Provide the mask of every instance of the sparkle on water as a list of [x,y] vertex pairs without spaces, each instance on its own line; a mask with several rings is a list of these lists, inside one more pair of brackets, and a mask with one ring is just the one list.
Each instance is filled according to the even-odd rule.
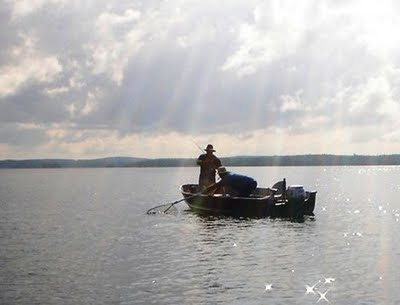
[[[305,287],[306,290],[305,295],[318,295],[319,297],[316,301],[316,303],[323,301],[330,303],[327,297],[327,293],[331,290],[336,279],[332,277],[326,277],[325,279],[319,280],[314,284],[310,286],[310,285],[306,284]],[[321,287],[318,286],[323,286]],[[324,292],[321,291],[326,291]]]
[[273,289],[272,285],[274,284],[270,283],[269,284],[265,284],[265,290],[268,291]]
[[316,294],[317,294],[315,290],[315,288],[320,282],[319,280],[318,282],[311,286],[307,285],[305,285],[306,290],[306,294],[311,294],[309,293]]
[[325,284],[329,284],[335,281],[335,278],[325,278]]
[[318,300],[317,299],[317,303],[318,303],[323,300],[329,303],[329,301],[326,296],[327,294],[330,290],[329,288],[326,292],[322,293],[319,291],[316,292],[320,295],[320,296]]

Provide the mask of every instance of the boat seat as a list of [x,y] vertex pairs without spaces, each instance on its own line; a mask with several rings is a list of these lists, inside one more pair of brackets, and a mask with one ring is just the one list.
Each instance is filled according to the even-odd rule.
[[286,181],[284,178],[283,180],[278,182],[274,184],[272,188],[277,190],[275,195],[284,195],[286,192]]

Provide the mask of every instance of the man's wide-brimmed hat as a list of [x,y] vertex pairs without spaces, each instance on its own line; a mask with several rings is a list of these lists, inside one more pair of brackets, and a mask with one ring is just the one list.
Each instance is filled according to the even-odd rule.
[[213,145],[209,144],[208,144],[205,150],[206,151],[210,151],[215,152],[214,147],[213,149]]
[[228,173],[228,172],[224,166],[222,166],[218,167],[218,171],[217,169],[219,175]]

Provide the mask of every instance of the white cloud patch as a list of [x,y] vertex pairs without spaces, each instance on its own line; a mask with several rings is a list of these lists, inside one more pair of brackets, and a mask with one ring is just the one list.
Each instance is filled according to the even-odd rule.
[[71,118],[75,118],[84,117],[95,111],[98,105],[98,102],[102,95],[101,90],[97,88],[97,89],[92,92],[88,92],[86,97],[84,101],[80,102],[71,103],[66,105],[65,108],[69,114]]
[[43,128],[43,126],[39,124],[33,123],[17,123],[16,125],[16,129],[21,130],[39,130]]
[[13,4],[13,17],[16,18],[20,17],[24,17],[40,9],[47,4],[61,4],[66,1],[64,0],[13,0],[15,1],[5,0],[8,2]]
[[97,103],[96,95],[94,93],[90,92],[89,91],[87,98],[83,107],[81,111],[82,115],[87,115],[93,111],[95,110]]
[[245,23],[240,25],[237,39],[238,47],[236,51],[228,57],[226,61],[222,66],[223,71],[230,70],[237,71],[239,76],[243,76],[247,74],[253,74],[258,70],[275,61],[294,53],[301,42],[306,28],[305,16],[302,14],[308,7],[302,2],[290,3],[283,1],[278,4],[278,2],[272,2],[268,5],[259,5],[254,9],[252,23]]
[[[287,30],[278,30],[266,31],[258,30],[254,25],[245,24],[241,26],[239,33],[239,39],[240,47],[235,53],[228,57],[226,61],[222,66],[222,71],[231,70],[236,70],[239,76],[253,73],[268,64],[280,58],[288,55],[288,53],[293,52],[300,40],[297,32],[291,33],[287,32]],[[288,41],[282,41],[279,37],[284,36],[288,36],[289,33],[292,37],[288,37]]]
[[296,92],[294,96],[290,95],[283,95],[281,96],[282,104],[280,110],[283,112],[292,111],[296,111],[305,110],[305,105],[301,97],[303,91],[301,88],[300,90]]
[[100,15],[97,19],[96,24],[100,32],[107,33],[111,27],[118,25],[124,25],[133,21],[135,21],[139,19],[141,15],[141,12],[136,10],[131,9],[127,9],[123,14],[118,14],[110,12],[105,12]]
[[[130,57],[143,45],[142,38],[144,34],[141,30],[134,27],[134,24],[140,19],[141,15],[140,11],[128,9],[121,15],[115,13],[105,12],[98,16],[95,23],[96,31],[96,41],[88,44],[87,48],[92,54],[90,65],[95,74],[104,73],[110,74],[113,81],[120,85],[123,78],[125,66],[128,62]],[[119,29],[125,27],[125,32]]]
[[64,86],[63,87],[49,88],[45,88],[43,92],[47,95],[51,96],[49,97],[54,97],[61,94],[66,93],[69,91],[69,88]]
[[62,71],[62,68],[57,59],[57,58],[51,56],[49,57],[26,58],[14,66],[8,65],[0,67],[0,97],[14,94],[21,86],[30,81],[37,82],[50,82],[58,73]]
[[73,104],[69,104],[65,106],[65,108],[69,114],[71,118],[75,117],[75,114],[77,110],[75,104],[71,103]]
[[85,83],[81,76],[79,74],[75,74],[69,79],[68,83],[70,88],[80,89],[81,88],[85,86]]
[[16,93],[17,90],[26,83],[30,82],[37,83],[50,83],[63,69],[58,60],[55,56],[44,54],[36,50],[36,44],[37,42],[33,36],[21,35],[23,42],[21,45],[12,49],[12,56],[11,56],[13,63],[0,66],[0,97],[10,95]]

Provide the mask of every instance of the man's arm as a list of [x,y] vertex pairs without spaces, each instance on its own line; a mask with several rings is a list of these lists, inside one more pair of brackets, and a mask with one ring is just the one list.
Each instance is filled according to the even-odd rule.
[[200,155],[197,160],[197,162],[196,160],[197,165],[201,165],[203,163],[204,159],[204,155]]
[[213,183],[215,184],[212,184],[206,187],[202,192],[204,194],[213,194],[212,191],[215,191],[218,187],[219,186],[218,183]]

